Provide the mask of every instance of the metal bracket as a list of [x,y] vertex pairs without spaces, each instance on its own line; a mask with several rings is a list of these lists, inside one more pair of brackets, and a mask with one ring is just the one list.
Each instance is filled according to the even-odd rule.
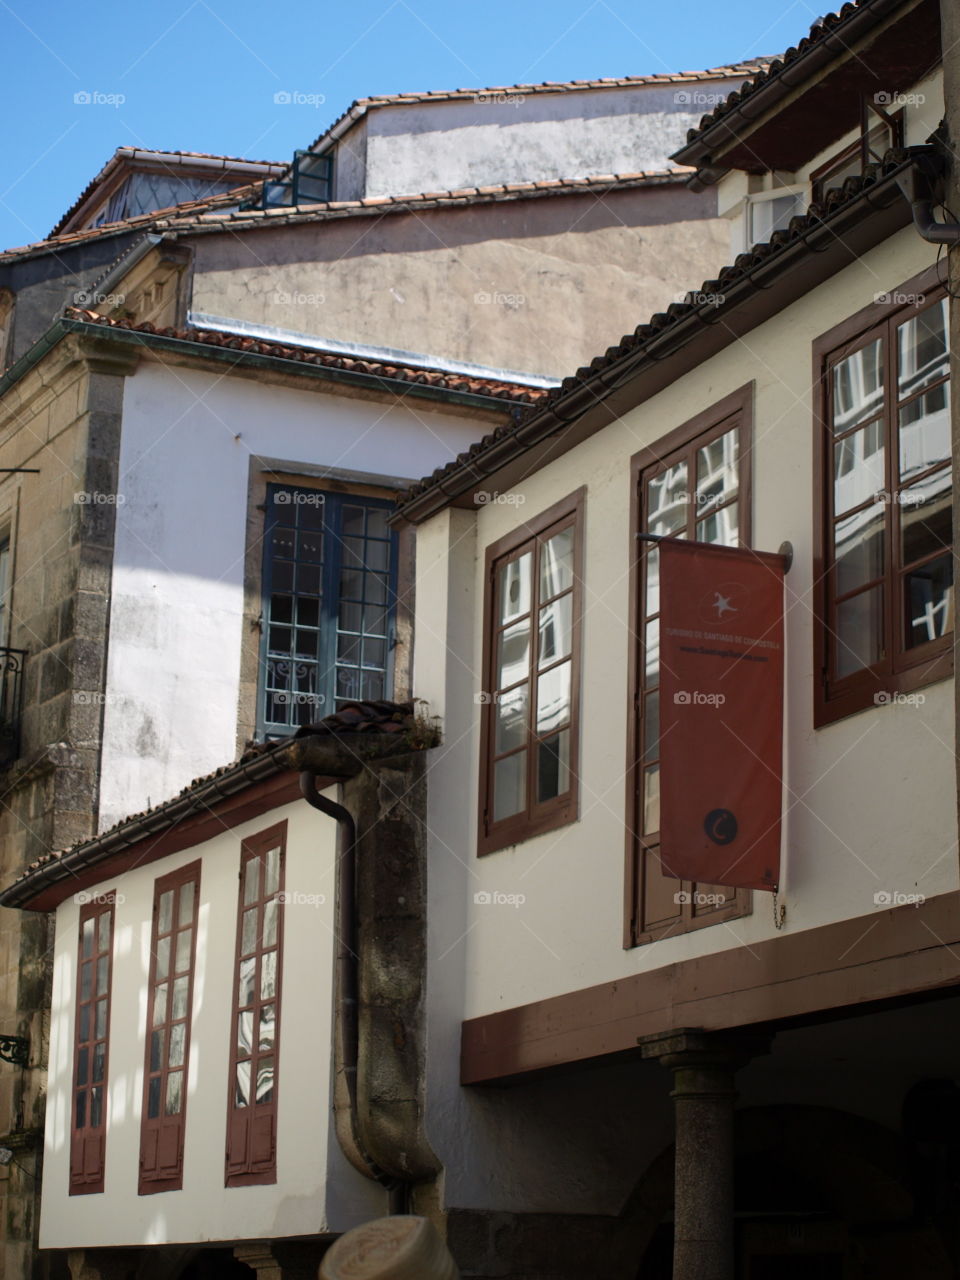
[[29,1040],[23,1037],[0,1034],[0,1060],[23,1067],[29,1066]]

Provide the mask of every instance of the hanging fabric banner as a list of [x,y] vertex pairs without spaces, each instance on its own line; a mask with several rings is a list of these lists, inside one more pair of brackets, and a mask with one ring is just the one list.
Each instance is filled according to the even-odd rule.
[[782,803],[784,644],[784,565],[782,556],[673,539],[660,541],[660,714],[661,866],[666,876],[708,884],[775,890],[779,882]]

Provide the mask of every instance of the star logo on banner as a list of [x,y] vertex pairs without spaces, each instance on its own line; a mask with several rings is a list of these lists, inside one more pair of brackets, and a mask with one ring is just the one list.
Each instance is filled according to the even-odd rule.
[[734,613],[739,611],[730,603],[730,597],[724,595],[719,592],[715,592],[712,608],[716,610],[718,618],[722,618],[727,613]]

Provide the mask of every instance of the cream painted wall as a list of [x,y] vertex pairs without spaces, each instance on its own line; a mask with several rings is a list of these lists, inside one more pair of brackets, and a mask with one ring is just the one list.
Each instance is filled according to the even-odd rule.
[[431,411],[408,399],[405,403],[309,392],[145,361],[125,385],[108,656],[100,805],[101,831],[130,813],[170,797],[190,781],[234,758],[241,661],[244,558],[251,459],[262,458],[329,467],[370,476],[414,479],[453,458],[489,428],[489,424],[446,411]]
[[[87,892],[117,891],[110,1035],[105,1190],[101,1195],[68,1195],[70,1098],[72,1074],[79,905],[70,898],[57,911],[40,1246],[46,1248],[256,1239],[344,1230],[387,1211],[385,1192],[356,1172],[342,1156],[332,1127],[331,1084],[336,824],[298,800],[192,848],[114,878]],[[287,901],[284,906],[283,981],[278,1072],[278,1175],[276,1185],[223,1188],[229,1051],[239,864],[241,839],[287,820],[286,891],[324,901]],[[197,858],[202,858],[197,955],[192,1015],[183,1189],[140,1197],[137,1191],[149,953],[154,881]]]

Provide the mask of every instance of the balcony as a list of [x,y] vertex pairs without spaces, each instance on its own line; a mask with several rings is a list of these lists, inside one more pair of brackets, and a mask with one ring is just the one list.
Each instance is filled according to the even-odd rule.
[[22,707],[23,671],[27,655],[27,651],[0,646],[0,769],[13,763],[19,756]]

